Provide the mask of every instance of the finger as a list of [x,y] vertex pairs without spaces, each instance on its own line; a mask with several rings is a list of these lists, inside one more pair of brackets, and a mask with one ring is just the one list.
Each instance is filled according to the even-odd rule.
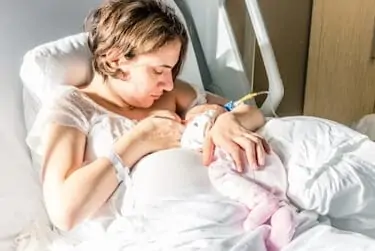
[[258,167],[262,168],[265,164],[265,160],[266,152],[262,144],[257,144],[256,147],[256,158],[258,165]]
[[233,140],[243,149],[244,149],[246,155],[246,159],[249,166],[254,169],[258,169],[257,163],[256,160],[256,146],[254,142],[245,137],[237,137]]
[[181,146],[181,142],[182,136],[185,130],[184,126],[181,124],[174,121],[171,121],[171,123],[173,123],[169,132],[173,134],[169,140],[173,146],[174,147],[179,147]]
[[260,139],[261,139],[263,147],[265,151],[265,153],[270,154],[271,150],[271,148],[267,141],[267,140],[264,139],[264,137],[257,133],[251,132],[251,134],[259,138]]
[[202,149],[203,161],[203,165],[207,166],[212,163],[213,157],[213,156],[215,148],[214,141],[213,143],[212,138],[208,133],[205,138],[205,140]]
[[169,118],[161,117],[155,117],[159,120],[158,122],[158,126],[160,126],[160,128],[164,133],[176,135],[180,137],[182,137],[182,135],[185,130],[185,125]]
[[155,113],[151,115],[151,117],[160,118],[170,119],[176,121],[180,123],[181,122],[181,118],[175,113],[168,111],[156,111]]
[[249,140],[255,143],[254,148],[254,153],[255,155],[253,159],[254,163],[253,164],[256,169],[258,169],[258,167],[264,166],[265,162],[265,158],[266,152],[263,145],[263,141],[264,141],[259,135],[252,133],[253,134],[246,133],[242,135]]
[[[254,134],[252,135],[256,137],[256,139],[255,141],[253,140],[255,144],[255,150],[256,148],[255,154],[256,152],[255,160],[257,167],[261,167],[264,166],[265,162],[265,158],[266,152],[263,145],[264,140],[258,135]],[[243,136],[249,136],[252,134],[246,134]]]
[[271,153],[271,148],[269,144],[266,140],[262,138],[262,143],[266,153],[269,154]]
[[232,141],[231,141],[227,143],[229,145],[226,147],[222,147],[228,151],[234,161],[238,172],[243,172],[244,168],[244,166],[243,161],[241,156],[243,151],[240,147],[239,145]]
[[178,117],[176,117],[171,114],[172,115],[154,115],[153,118],[164,119],[166,119],[178,122],[178,123],[182,123],[180,118]]
[[182,123],[182,120],[180,116],[175,113],[172,113],[172,116],[175,118],[173,119],[179,123]]
[[180,140],[176,140],[172,142],[171,143],[169,147],[172,148],[177,148],[181,147],[181,141]]
[[265,151],[265,153],[270,154],[271,150],[271,148],[267,141],[260,135],[256,133],[254,133],[252,132],[251,134],[259,138],[262,142],[261,142]]

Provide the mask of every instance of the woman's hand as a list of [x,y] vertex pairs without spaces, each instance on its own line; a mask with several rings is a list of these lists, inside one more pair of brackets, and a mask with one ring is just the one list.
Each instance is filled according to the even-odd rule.
[[[209,132],[208,132],[203,149],[203,160],[205,165],[209,165],[212,160],[215,146],[221,147],[230,154],[234,161],[239,172],[243,172],[246,161],[253,169],[258,169],[265,164],[265,157],[270,151],[269,145],[267,143],[261,136],[244,128],[233,113],[228,112],[219,116]],[[243,152],[244,150],[247,161],[243,159]]]
[[174,120],[180,123],[181,123],[181,119],[180,116],[176,113],[172,112],[168,110],[156,110],[149,113],[149,117],[153,117],[164,118]]
[[180,141],[182,134],[184,130],[184,127],[181,123],[181,119],[177,114],[167,111],[158,111],[154,112],[148,117],[139,122],[135,128],[134,128],[140,140],[145,143],[145,147],[149,148],[149,153],[161,150],[178,147],[180,146]]
[[180,146],[180,141],[184,128],[180,121],[179,117],[173,113],[168,111],[160,111],[152,113],[152,114],[139,122],[133,129],[118,140],[115,144],[115,150],[128,166],[131,167],[143,157],[148,154],[161,150],[173,148]]

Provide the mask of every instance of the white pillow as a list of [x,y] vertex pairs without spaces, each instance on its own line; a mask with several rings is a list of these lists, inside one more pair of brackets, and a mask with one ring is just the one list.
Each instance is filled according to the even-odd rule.
[[31,125],[35,119],[36,114],[39,110],[42,103],[49,98],[53,90],[59,86],[67,84],[77,86],[90,80],[92,74],[89,61],[91,57],[90,51],[87,46],[87,34],[82,33],[76,35],[70,36],[51,42],[39,46],[27,52],[23,59],[21,67],[20,74],[24,87],[24,102],[27,130],[29,130]]

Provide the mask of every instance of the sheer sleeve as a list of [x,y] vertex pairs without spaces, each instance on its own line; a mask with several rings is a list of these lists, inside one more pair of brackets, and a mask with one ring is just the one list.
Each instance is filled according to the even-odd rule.
[[87,113],[81,99],[77,96],[77,91],[65,90],[54,97],[46,104],[44,104],[39,112],[33,125],[26,138],[26,142],[31,150],[40,157],[45,147],[46,139],[46,133],[48,130],[48,126],[52,123],[56,123],[65,126],[76,128],[86,135],[88,134],[89,128],[89,122]]
[[193,84],[190,84],[193,89],[194,89],[196,93],[196,97],[189,107],[189,109],[195,106],[205,104],[207,103],[206,94],[207,94],[205,90],[201,87]]

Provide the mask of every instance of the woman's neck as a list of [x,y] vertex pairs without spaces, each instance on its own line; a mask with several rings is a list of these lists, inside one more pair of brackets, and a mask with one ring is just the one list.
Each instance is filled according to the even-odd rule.
[[[131,106],[127,103],[111,90],[110,85],[110,84],[105,81],[104,77],[99,74],[95,72],[92,81],[84,88],[81,90],[96,97],[101,99],[105,102],[111,105],[121,109],[130,107]],[[112,79],[108,79],[107,81],[112,81]]]

